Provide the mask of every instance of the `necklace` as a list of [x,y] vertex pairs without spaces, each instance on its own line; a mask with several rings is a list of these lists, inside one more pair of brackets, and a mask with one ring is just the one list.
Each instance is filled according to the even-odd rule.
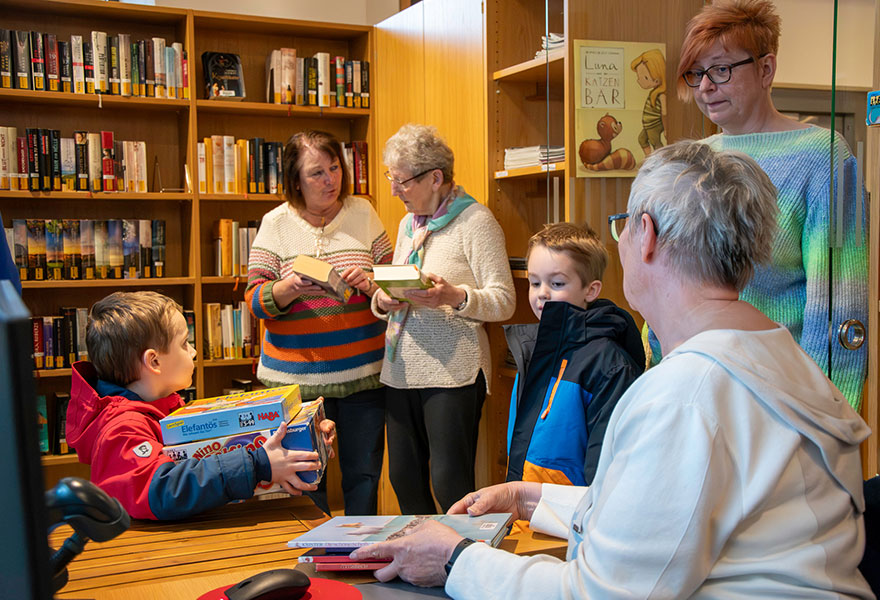
[[326,248],[326,240],[324,232],[326,220],[323,216],[321,219],[320,231],[316,234],[315,243],[315,258],[320,258]]

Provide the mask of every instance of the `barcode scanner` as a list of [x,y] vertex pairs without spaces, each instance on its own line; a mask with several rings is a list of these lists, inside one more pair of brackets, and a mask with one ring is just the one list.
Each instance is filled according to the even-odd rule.
[[78,477],[65,477],[53,488],[47,491],[45,498],[50,532],[61,525],[70,525],[74,531],[73,535],[66,539],[59,550],[51,549],[50,567],[53,574],[53,593],[59,590],[68,582],[67,564],[83,551],[85,545],[90,539],[101,543],[114,538],[129,528],[131,519],[120,503],[91,482]]

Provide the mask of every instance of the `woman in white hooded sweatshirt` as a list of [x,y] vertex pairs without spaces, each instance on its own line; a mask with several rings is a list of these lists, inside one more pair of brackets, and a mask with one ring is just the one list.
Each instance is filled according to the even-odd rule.
[[417,585],[443,585],[450,596],[463,599],[638,598],[874,598],[857,567],[864,549],[863,500],[859,445],[870,433],[866,425],[788,331],[737,297],[758,264],[768,261],[775,227],[776,197],[774,186],[753,160],[740,153],[714,151],[698,142],[683,142],[660,149],[646,160],[633,184],[626,214],[610,217],[624,271],[624,292],[631,306],[643,315],[661,341],[664,360],[639,378],[620,400],[608,424],[594,481],[588,488],[511,481],[466,495],[449,512],[513,512],[518,518],[529,519],[533,529],[569,538],[567,559],[516,555],[465,540],[449,528],[430,522],[406,538],[359,549],[354,557],[393,557],[393,563],[375,573],[382,581],[398,576]]

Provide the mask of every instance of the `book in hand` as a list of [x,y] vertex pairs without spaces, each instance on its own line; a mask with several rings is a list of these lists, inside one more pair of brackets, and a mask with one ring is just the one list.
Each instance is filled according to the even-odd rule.
[[289,547],[322,548],[330,548],[336,551],[351,551],[357,548],[380,542],[393,540],[406,535],[427,520],[434,520],[450,527],[462,536],[497,547],[508,532],[508,527],[513,519],[511,513],[491,513],[478,516],[470,516],[466,514],[447,515],[369,516],[340,516],[334,517],[287,543]]
[[353,288],[346,283],[332,265],[324,261],[301,253],[293,260],[292,270],[300,276],[313,282],[324,290],[327,294],[343,304],[347,302],[354,292]]
[[405,295],[405,291],[427,289],[434,286],[433,282],[424,275],[416,265],[407,264],[405,265],[373,265],[374,281],[381,288],[392,298],[396,300],[410,302]]
[[214,100],[241,100],[245,98],[245,85],[240,58],[237,54],[207,51],[202,53],[202,59],[206,89],[206,98]]
[[377,570],[391,563],[391,558],[373,559],[366,559],[354,560],[349,557],[350,551],[348,550],[339,551],[329,550],[325,548],[312,548],[297,558],[299,563],[309,563],[313,564],[316,571]]

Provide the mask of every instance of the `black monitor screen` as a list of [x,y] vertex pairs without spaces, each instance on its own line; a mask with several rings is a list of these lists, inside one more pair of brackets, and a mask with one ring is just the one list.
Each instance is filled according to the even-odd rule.
[[0,284],[0,513],[3,517],[2,537],[0,541],[0,598],[51,599],[47,535],[47,524],[42,472],[38,442],[37,411],[31,359],[32,339],[29,313],[10,281],[2,280]]

